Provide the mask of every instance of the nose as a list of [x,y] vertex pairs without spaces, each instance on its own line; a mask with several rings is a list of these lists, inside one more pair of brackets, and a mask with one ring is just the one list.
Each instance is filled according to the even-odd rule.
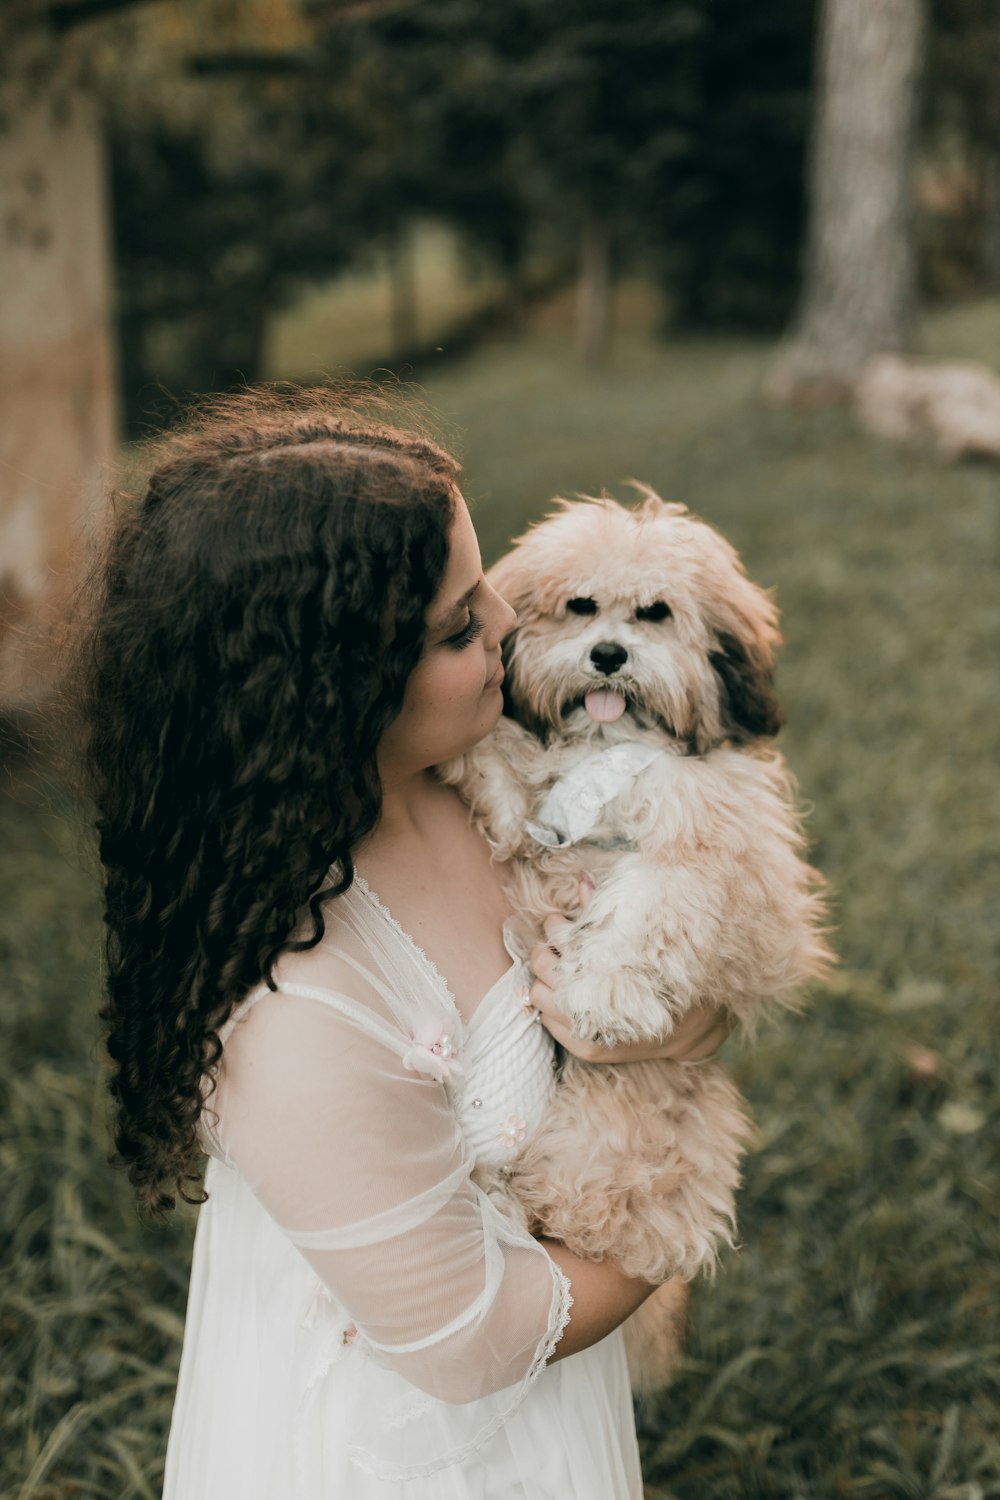
[[496,616],[491,634],[495,636],[496,644],[500,644],[511,632],[517,624],[517,615],[513,609],[501,595],[494,593],[496,604]]
[[600,672],[610,675],[616,672],[628,659],[628,651],[617,643],[601,642],[594,645],[590,653],[590,659]]

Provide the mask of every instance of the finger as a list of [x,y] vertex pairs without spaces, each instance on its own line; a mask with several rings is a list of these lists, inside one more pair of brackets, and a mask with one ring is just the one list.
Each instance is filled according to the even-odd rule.
[[538,1019],[564,1050],[583,1061],[592,1062],[611,1062],[631,1059],[631,1050],[627,1048],[616,1050],[597,1045],[591,1041],[577,1037],[573,1032],[571,1018],[558,1006],[552,987],[541,980],[536,980],[529,992],[531,1002],[538,1013]]
[[559,1045],[571,1053],[579,1044],[573,1035],[567,1018],[559,1019],[558,1015],[548,1014],[539,1007],[539,1019],[541,1023]]
[[546,938],[550,944],[558,945],[572,927],[572,923],[564,917],[558,914],[550,914],[544,921],[543,928]]
[[554,989],[542,981],[536,980],[529,989],[529,997],[532,1004],[539,1013],[541,1019],[548,1029],[558,1028],[569,1034],[571,1027],[571,1020],[560,1008],[556,1002]]
[[609,1048],[575,1036],[572,1030],[570,1019],[559,1012],[544,1013],[539,1011],[540,1021],[565,1051],[582,1061],[593,1064],[608,1064],[642,1060],[634,1047]]
[[529,965],[533,975],[547,982],[551,982],[555,977],[558,959],[551,947],[545,944],[537,944],[531,951],[529,958]]
[[586,909],[596,889],[596,883],[589,873],[584,871],[579,879],[578,891],[579,903],[581,911]]

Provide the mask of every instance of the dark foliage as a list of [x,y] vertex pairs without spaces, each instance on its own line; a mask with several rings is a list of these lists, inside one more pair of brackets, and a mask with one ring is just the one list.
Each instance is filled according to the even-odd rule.
[[765,0],[748,9],[736,0],[578,0],[557,7],[541,0],[485,8],[476,0],[415,0],[410,4],[340,21],[319,32],[311,53],[263,59],[253,77],[224,57],[203,76],[203,116],[192,119],[169,104],[111,111],[115,222],[127,413],[133,424],[156,408],[154,385],[208,390],[259,377],[266,318],[305,282],[328,277],[386,247],[417,216],[451,224],[474,256],[502,271],[516,311],[527,259],[575,255],[583,226],[595,214],[609,222],[617,265],[655,275],[665,284],[676,320],[708,325],[776,322],[784,313],[795,282],[802,223],[802,162],[807,119],[813,3],[790,8]]

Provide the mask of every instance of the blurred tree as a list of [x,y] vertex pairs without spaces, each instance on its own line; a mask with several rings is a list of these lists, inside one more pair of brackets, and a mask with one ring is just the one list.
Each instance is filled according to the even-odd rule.
[[433,215],[455,224],[469,242],[514,275],[521,265],[524,206],[507,160],[509,136],[483,72],[483,48],[475,46],[474,3],[305,5],[303,29],[286,37],[256,25],[249,13],[238,14],[230,27],[168,27],[170,12],[131,28],[130,65],[111,106],[115,216],[126,389],[134,422],[156,413],[158,384],[198,390],[259,378],[263,330],[270,314],[309,281],[323,280],[375,253],[387,255],[392,275],[394,340],[397,354],[411,353],[417,333],[409,232],[416,216]]
[[85,523],[102,501],[113,453],[116,407],[112,359],[111,283],[106,226],[104,158],[93,82],[92,29],[82,25],[101,12],[122,8],[130,0],[97,0],[48,6],[34,0],[8,0],[0,10],[0,270],[0,387],[4,409],[0,432],[0,697],[7,705],[37,696],[52,656],[29,649],[41,609],[58,606],[67,590],[69,569]]
[[113,205],[126,417],[132,427],[157,414],[157,386],[201,391],[259,378],[264,333],[269,313],[307,276],[334,274],[354,252],[353,240],[323,197],[325,184],[347,142],[340,133],[325,141],[299,77],[309,66],[316,33],[295,0],[205,0],[197,7],[160,6],[123,24],[109,38],[103,59],[112,165]]
[[914,247],[911,175],[917,88],[924,25],[923,0],[824,0],[811,179],[811,202],[804,283],[796,325],[780,354],[768,387],[780,399],[819,398],[844,392],[869,354],[905,348],[909,341],[914,299]]
[[641,224],[652,250],[652,265],[667,294],[671,326],[776,329],[789,317],[798,284],[805,216],[805,154],[810,115],[817,3],[805,0],[790,6],[783,0],[715,0],[706,10],[688,91],[695,95],[680,147],[653,176]]
[[502,7],[484,7],[479,0],[419,0],[388,15],[370,31],[370,42],[391,57],[393,76],[407,78],[412,147],[423,209],[452,222],[475,248],[503,268],[515,308],[525,259],[540,243],[558,258],[574,253],[578,267],[578,341],[585,360],[600,363],[610,341],[611,286],[615,262],[629,257],[629,242],[647,244],[650,220],[662,216],[653,188],[662,189],[667,166],[693,149],[699,38],[705,26],[705,0],[567,0],[557,8],[547,0],[511,0]]
[[515,0],[486,12],[477,0],[423,0],[387,22],[387,35],[410,38],[403,68],[430,42],[437,58],[422,83],[418,136],[428,145],[428,179],[444,183],[438,210],[462,225],[475,218],[481,244],[501,244],[512,267],[538,239],[576,253],[579,268],[578,341],[586,358],[600,361],[610,338],[611,286],[616,266],[652,271],[665,285],[678,322],[774,324],[786,311],[796,269],[803,219],[803,164],[813,47],[813,0],[789,9],[782,0],[760,0],[751,8],[736,0],[568,0],[557,8],[546,0]]
[[669,195],[659,197],[677,164],[692,152],[697,126],[699,50],[706,23],[706,6],[691,0],[566,0],[557,10],[544,0],[522,0],[522,10],[535,41],[531,52],[517,62],[523,102],[519,128],[528,134],[545,181],[550,204],[575,229],[579,245],[578,347],[585,362],[599,365],[606,357],[610,345],[611,285],[616,247],[627,251],[631,234],[641,244],[669,213]]
[[174,5],[131,27],[128,70],[120,69],[113,103],[116,218],[127,387],[220,385],[259,374],[260,333],[271,310],[309,277],[326,277],[380,248],[393,266],[395,348],[409,355],[417,329],[408,230],[417,215],[453,225],[473,256],[500,269],[512,317],[522,304],[527,265],[543,260],[555,276],[572,255],[579,266],[578,341],[585,359],[600,363],[610,342],[613,275],[618,266],[652,270],[668,287],[676,316],[688,322],[766,322],[782,311],[801,229],[801,165],[813,0],[788,10],[782,0],[761,0],[750,10],[735,0],[518,0],[490,8],[477,0],[373,0],[363,5],[305,0],[205,0],[203,21],[181,24]]
[[[420,0],[393,11],[369,30],[363,44],[380,57],[387,80],[379,91],[380,99],[391,86],[408,156],[407,211],[430,215],[452,226],[475,259],[497,267],[508,286],[508,311],[515,321],[520,312],[525,265],[545,195],[522,123],[523,93],[518,72],[520,61],[530,49],[533,35],[518,0],[502,7],[485,8],[476,0]],[[330,44],[339,45],[336,33],[330,33]]]

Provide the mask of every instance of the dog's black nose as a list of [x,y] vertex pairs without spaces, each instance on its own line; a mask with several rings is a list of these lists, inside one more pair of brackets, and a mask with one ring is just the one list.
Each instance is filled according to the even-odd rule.
[[599,671],[607,675],[615,673],[628,659],[628,651],[617,643],[600,642],[591,649],[590,658]]

